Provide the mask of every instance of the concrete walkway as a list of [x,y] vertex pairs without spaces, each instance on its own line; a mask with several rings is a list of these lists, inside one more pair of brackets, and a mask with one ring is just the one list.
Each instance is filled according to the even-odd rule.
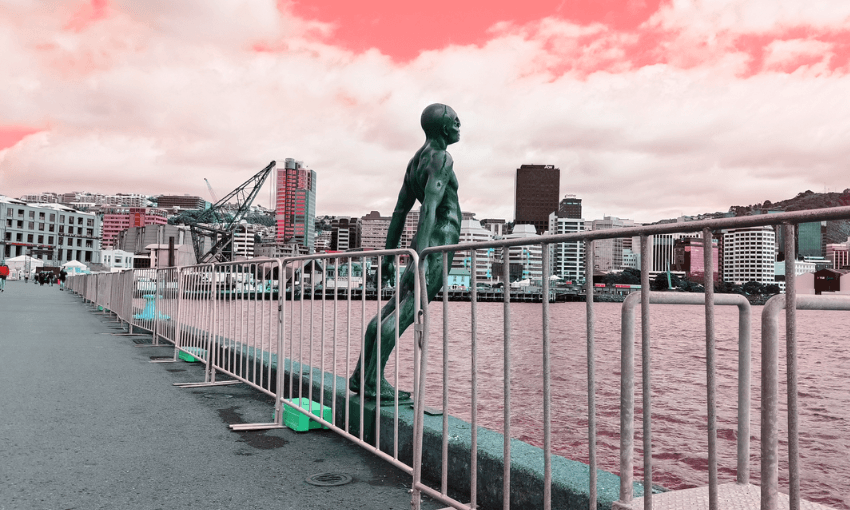
[[[78,297],[53,287],[9,281],[0,301],[0,510],[37,509],[225,509],[237,508],[314,509],[410,509],[409,476],[329,431],[294,432],[288,429],[237,433],[226,427],[229,423],[271,421],[272,399],[243,385],[198,389],[180,389],[173,382],[203,381],[202,367],[196,363],[149,364],[151,357],[171,356],[171,347],[135,348],[149,336],[125,336],[113,318],[95,312]],[[349,474],[353,481],[343,486],[317,487],[304,482],[307,477],[319,473]],[[423,509],[443,507],[426,499]]]

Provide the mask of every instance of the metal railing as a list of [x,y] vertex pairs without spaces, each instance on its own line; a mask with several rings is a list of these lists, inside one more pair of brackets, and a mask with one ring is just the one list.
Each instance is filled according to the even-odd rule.
[[[643,480],[643,508],[652,508],[653,442],[650,357],[651,304],[676,301],[704,305],[709,497],[710,509],[717,509],[717,435],[715,306],[739,306],[739,352],[737,484],[749,482],[749,353],[747,307],[738,296],[714,295],[712,235],[719,230],[784,224],[787,296],[777,296],[767,304],[763,313],[761,483],[763,510],[775,510],[778,504],[777,375],[776,362],[777,314],[787,300],[798,305],[786,308],[790,508],[800,508],[795,309],[815,308],[848,309],[847,298],[796,297],[794,229],[800,223],[850,218],[850,207],[835,208],[506,240],[470,243],[430,248],[420,254],[407,250],[328,254],[199,266],[154,271],[154,299],[144,298],[149,275],[140,271],[69,278],[68,288],[96,306],[112,311],[129,325],[146,329],[175,345],[174,358],[181,352],[198,357],[206,366],[205,384],[217,383],[216,372],[275,396],[274,421],[266,426],[282,426],[282,404],[347,437],[412,475],[414,509],[423,493],[456,509],[476,509],[480,494],[478,490],[479,366],[479,319],[476,257],[471,257],[469,360],[470,456],[467,504],[449,496],[455,477],[449,477],[449,403],[456,374],[450,368],[458,348],[453,344],[447,291],[442,294],[442,344],[433,342],[429,322],[436,309],[425,306],[430,267],[442,266],[442,288],[447,289],[450,254],[489,248],[501,249],[503,255],[502,366],[502,417],[503,443],[502,507],[511,508],[511,474],[512,404],[526,395],[517,394],[511,380],[512,318],[509,247],[541,245],[543,276],[551,271],[549,247],[562,242],[585,242],[586,260],[593,260],[595,240],[639,236],[641,240],[641,292],[623,304],[620,436],[621,451],[619,508],[630,508],[633,500],[634,374],[634,310],[639,296],[641,308]],[[393,365],[394,387],[408,383],[414,392],[413,451],[400,451],[397,420],[402,408],[397,392],[393,404],[394,438],[382,434],[381,421],[387,419],[381,405],[344,390],[358,353],[363,357],[367,319],[381,312],[380,290],[374,310],[367,302],[366,267],[368,258],[394,257],[398,269],[399,255],[406,255],[418,277],[414,279],[414,342],[397,344]],[[704,240],[705,293],[687,295],[650,293],[649,266],[653,234],[701,232]],[[541,373],[535,384],[542,396],[543,466],[542,508],[552,508],[552,394],[549,281],[543,277],[541,311]],[[586,299],[588,508],[597,509],[596,325],[592,264],[586,265]],[[442,433],[438,489],[423,482],[423,433],[430,372],[436,364],[441,377]],[[335,264],[334,280],[317,278],[316,264]],[[363,290],[357,293],[353,267],[360,263]],[[431,359],[430,349],[443,351],[441,360]],[[310,399],[304,406],[291,403],[303,397]],[[154,301],[149,317],[144,313],[148,301]],[[345,278],[338,270],[347,264]]]
[[[288,412],[301,414],[364,447],[410,474],[412,453],[408,442],[399,441],[399,409],[410,404],[400,400],[399,383],[414,389],[419,353],[413,342],[396,347],[391,365],[395,390],[388,419],[386,402],[365,395],[364,371],[360,371],[360,394],[347,391],[348,382],[358,350],[360,364],[364,363],[364,342],[369,317],[379,315],[384,304],[379,287],[370,291],[366,276],[367,265],[374,259],[377,264],[377,282],[382,281],[382,259],[393,258],[396,282],[401,282],[400,263],[403,255],[413,276],[417,273],[418,254],[408,249],[314,255],[277,259],[262,259],[161,269],[144,269],[115,273],[71,277],[68,288],[127,322],[128,328],[152,332],[154,347],[162,339],[174,345],[173,358],[152,360],[156,362],[176,361],[179,357],[204,363],[204,381],[174,384],[191,388],[243,383],[275,398],[273,422],[231,425],[233,430],[251,430],[283,427],[285,405]],[[413,317],[419,317],[419,281],[414,277],[409,279]],[[381,359],[381,329],[377,327],[375,357]],[[335,266],[334,278],[319,277],[329,263]],[[391,420],[391,433],[382,437],[382,420]],[[398,319],[395,315],[395,345],[399,345]],[[401,304],[396,293],[394,306],[397,310]],[[374,384],[380,389],[380,371]],[[401,380],[412,373],[413,379]]]
[[[652,509],[652,417],[650,357],[650,304],[666,300],[650,292],[651,235],[701,232],[704,240],[705,293],[694,298],[705,306],[705,331],[709,466],[709,509],[718,509],[715,338],[714,305],[734,304],[728,297],[714,295],[713,257],[711,239],[714,231],[781,224],[784,229],[786,265],[786,288],[790,300],[795,296],[795,228],[797,224],[850,218],[850,207],[834,208],[646,226],[497,241],[465,243],[426,249],[419,255],[423,258],[440,254],[446,267],[447,254],[489,248],[501,249],[503,253],[503,282],[510,282],[508,247],[540,245],[543,258],[542,275],[550,273],[549,245],[565,242],[585,242],[587,260],[593,260],[594,240],[639,236],[641,240],[641,275],[642,375],[643,401],[642,418],[644,461],[644,509]],[[477,507],[477,407],[476,320],[477,314],[475,257],[472,257],[471,283],[471,330],[470,349],[472,390],[471,397],[471,448],[469,490],[469,503],[463,503],[448,496],[448,436],[445,418],[442,442],[442,476],[439,490],[432,488],[422,481],[424,402],[427,397],[429,363],[435,363],[428,354],[431,343],[430,314],[426,307],[415,426],[413,504],[417,509],[421,492],[456,509],[472,509]],[[621,374],[621,490],[617,508],[630,508],[633,498],[633,413],[634,370],[626,370],[631,362],[633,341],[627,340],[624,331],[622,353],[624,368]],[[588,509],[597,508],[597,472],[594,319],[592,264],[586,264],[587,356],[589,480]],[[549,362],[549,300],[545,298],[541,302],[543,368],[541,373],[544,473],[543,508],[549,510],[552,506],[551,376]],[[505,510],[511,507],[510,479],[511,475],[511,296],[505,284],[503,322],[503,409],[504,457],[502,503]],[[790,487],[791,509],[798,509],[800,502],[797,454],[796,356],[794,333],[794,307],[786,307],[788,364]],[[766,483],[767,465],[773,465],[777,456],[776,445],[762,441],[762,510],[776,510],[778,486],[773,483]],[[749,354],[741,351],[739,363],[739,435],[749,427]],[[448,408],[448,348],[449,324],[447,297],[444,292],[442,381],[444,417]],[[747,434],[739,437],[737,472],[737,483],[746,484],[749,478],[748,457],[749,443]],[[549,296],[548,279],[543,277],[543,296]],[[738,341],[748,344],[742,323]],[[425,287],[424,263],[420,268],[421,287]],[[444,270],[443,287],[449,283]],[[762,388],[769,383],[763,374]],[[627,306],[634,307],[634,298]]]

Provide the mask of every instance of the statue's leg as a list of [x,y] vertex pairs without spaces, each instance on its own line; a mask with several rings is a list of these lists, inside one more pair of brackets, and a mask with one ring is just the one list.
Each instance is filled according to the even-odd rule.
[[[377,360],[377,340],[378,316],[374,317],[370,322],[365,333],[362,361],[365,367],[363,374],[365,390],[365,395],[375,397],[375,384],[377,371],[380,366],[382,381],[382,394],[393,389],[383,378],[383,371],[390,354],[395,346],[395,296],[381,309],[381,360]],[[402,312],[399,318],[399,337],[413,321],[413,294],[414,272],[409,268],[402,276],[399,288],[399,296]],[[356,392],[360,392],[361,362],[359,358],[357,365],[349,380],[349,390]]]

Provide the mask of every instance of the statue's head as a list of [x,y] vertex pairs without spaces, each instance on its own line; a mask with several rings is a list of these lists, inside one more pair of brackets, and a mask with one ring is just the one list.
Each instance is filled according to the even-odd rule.
[[455,111],[450,107],[443,104],[435,103],[425,108],[422,113],[420,122],[423,130],[428,138],[436,138],[443,139],[447,145],[455,143],[460,139],[460,122]]

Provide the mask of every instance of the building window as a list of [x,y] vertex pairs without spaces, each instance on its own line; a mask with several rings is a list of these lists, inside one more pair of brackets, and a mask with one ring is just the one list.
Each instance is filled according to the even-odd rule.
[[39,220],[44,221],[46,216],[44,212],[39,212]]
[[48,221],[55,222],[56,215],[55,213],[51,213],[50,216],[50,220]]
[[44,236],[43,235],[39,235],[38,238],[38,242],[39,244],[43,244],[44,240]]
[[29,218],[34,219],[35,217],[35,212],[33,211],[29,211]]
[[27,237],[27,242],[32,244],[34,235],[32,234],[28,234]]
[[43,223],[39,223],[38,228],[39,231],[44,231],[45,229],[45,224]]
[[24,228],[24,222],[20,220],[18,221],[17,222],[17,228],[22,229]]
[[64,223],[65,219],[65,215],[60,215],[59,217],[59,221],[60,223]]
[[53,236],[49,236],[48,239],[48,244],[53,244],[54,237]]
[[90,227],[93,227],[94,223],[94,219],[90,218],[86,220],[86,225]]
[[31,222],[33,221],[29,222],[28,223],[28,229],[30,230],[34,230],[35,228],[35,222]]

